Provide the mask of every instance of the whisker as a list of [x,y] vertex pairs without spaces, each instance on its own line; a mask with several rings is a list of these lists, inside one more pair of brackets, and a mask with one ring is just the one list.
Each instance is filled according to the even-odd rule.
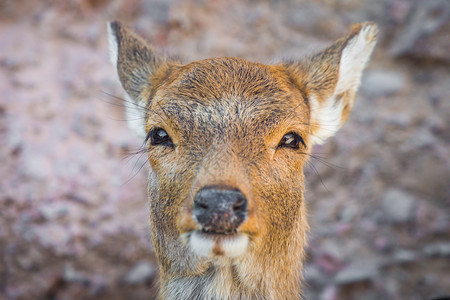
[[346,169],[345,167],[334,164],[326,160],[326,158],[315,154],[310,154],[310,157],[327,166],[328,167],[332,168],[336,168],[345,170]]
[[329,191],[324,182],[319,172],[315,166],[311,161],[307,161],[308,168],[309,166],[318,177],[322,185],[325,189],[325,190],[329,192]]
[[[120,186],[123,186],[127,184],[133,179],[137,176],[137,175],[147,163],[148,161],[148,157],[143,163],[137,170],[134,174],[134,175],[129,178],[128,180],[121,184],[123,185]],[[144,153],[141,153],[138,158],[137,158],[135,163],[131,172],[133,172],[135,169],[139,161]]]

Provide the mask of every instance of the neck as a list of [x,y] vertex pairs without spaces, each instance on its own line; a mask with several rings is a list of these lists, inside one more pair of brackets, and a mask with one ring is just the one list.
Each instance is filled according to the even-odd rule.
[[240,262],[224,259],[218,259],[213,262],[209,262],[206,270],[202,273],[191,276],[175,277],[163,281],[161,285],[161,293],[162,299],[263,299],[300,299],[300,263],[287,262],[283,263],[283,268],[276,268],[281,264],[261,260],[257,261],[253,258],[242,258]]

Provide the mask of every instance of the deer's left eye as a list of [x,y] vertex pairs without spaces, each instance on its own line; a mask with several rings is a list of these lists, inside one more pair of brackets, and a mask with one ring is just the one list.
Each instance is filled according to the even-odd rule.
[[286,134],[285,134],[281,140],[278,145],[278,148],[284,147],[283,148],[299,149],[301,143],[301,145],[306,148],[306,145],[302,137],[294,132],[290,132]]

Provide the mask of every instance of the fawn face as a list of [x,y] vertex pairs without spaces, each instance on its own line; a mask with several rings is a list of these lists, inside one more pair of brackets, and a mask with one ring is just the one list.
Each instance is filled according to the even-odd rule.
[[115,21],[109,25],[111,58],[128,98],[137,105],[128,111],[130,119],[144,119],[144,123],[132,124],[146,138],[151,169],[149,187],[152,235],[164,279],[172,269],[174,273],[199,274],[208,267],[200,262],[224,259],[244,260],[251,256],[278,262],[278,268],[298,267],[301,261],[307,224],[303,198],[304,183],[302,171],[313,144],[321,142],[336,132],[346,118],[352,106],[361,75],[375,44],[377,33],[376,25],[370,23],[354,26],[351,33],[321,52],[302,61],[269,66],[236,58],[220,58],[198,61],[185,65],[159,57],[145,42]]

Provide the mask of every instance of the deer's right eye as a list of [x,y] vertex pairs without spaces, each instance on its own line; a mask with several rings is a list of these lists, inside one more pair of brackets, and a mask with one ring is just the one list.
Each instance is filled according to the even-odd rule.
[[172,147],[174,146],[172,141],[170,137],[166,131],[164,129],[160,128],[155,128],[150,130],[147,136],[145,141],[147,142],[149,139],[151,145],[158,145]]

